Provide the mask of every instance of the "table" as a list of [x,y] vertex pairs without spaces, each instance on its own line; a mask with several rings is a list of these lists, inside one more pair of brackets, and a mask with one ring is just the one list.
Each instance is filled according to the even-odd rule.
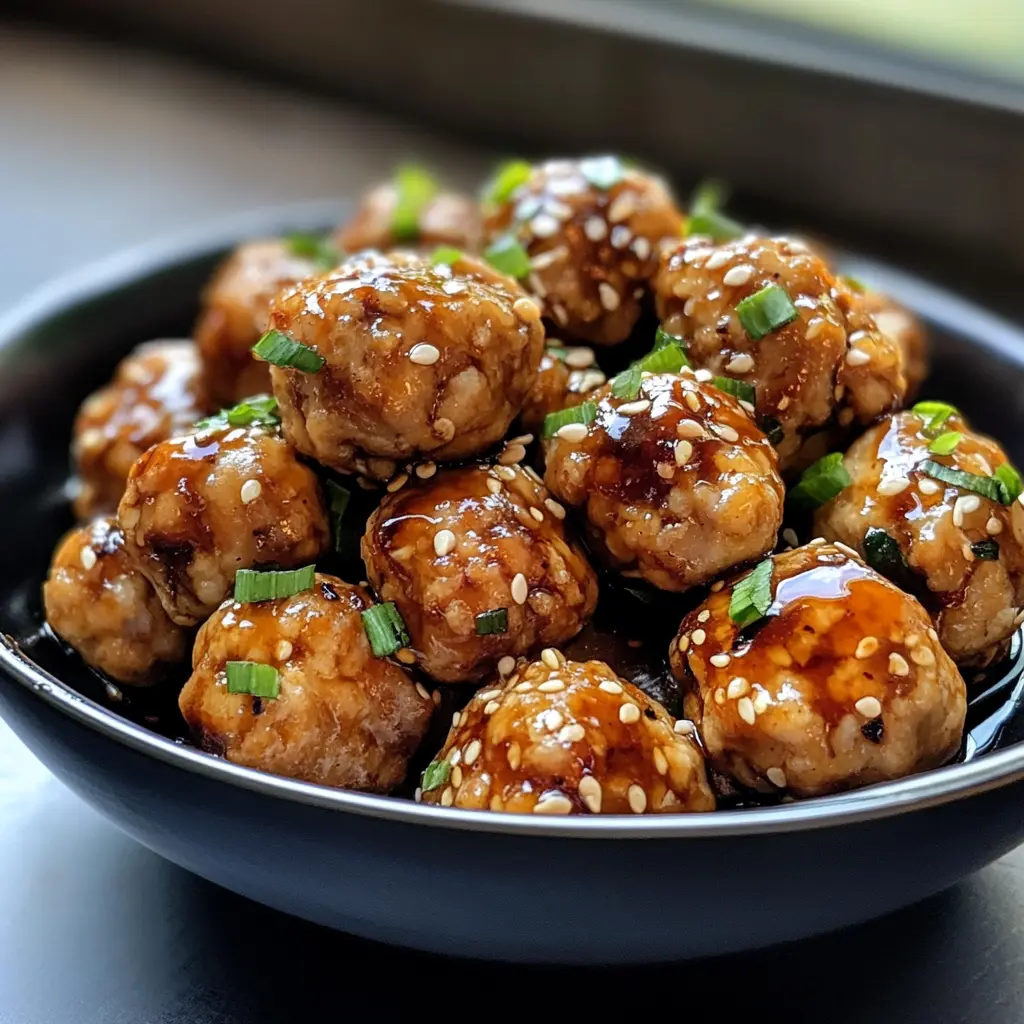
[[[606,1011],[609,994],[633,995],[645,1009],[661,1006],[673,1015],[712,1009],[724,1020],[768,1008],[793,1024],[859,1022],[1010,1024],[1024,1017],[1024,850],[1014,853],[953,890],[887,919],[806,943],[698,964],[603,971],[475,964],[389,949],[287,918],[195,879],[129,840],[58,784],[0,721],[0,1021],[4,1024],[269,1024],[401,1007],[393,992],[407,992],[425,1007],[469,1010],[458,986],[501,992],[512,985],[525,1010]],[[437,138],[376,115],[250,84],[190,65],[0,25],[0,232],[4,238],[0,312],[41,281],[123,246],[218,215],[277,202],[349,193],[384,175],[397,159],[416,153],[456,183],[477,180],[490,155],[453,140]],[[285,146],[293,160],[269,159],[269,122],[275,147]]]

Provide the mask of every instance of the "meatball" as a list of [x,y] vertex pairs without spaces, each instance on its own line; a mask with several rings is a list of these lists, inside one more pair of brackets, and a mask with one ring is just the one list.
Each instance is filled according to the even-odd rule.
[[904,373],[907,381],[907,391],[906,396],[908,400],[915,396],[927,375],[929,366],[928,339],[924,326],[912,313],[884,294],[869,290],[860,294],[860,301],[864,310],[872,316],[879,330],[895,341],[902,353]]
[[103,517],[69,532],[57,547],[43,591],[45,614],[51,629],[79,653],[85,662],[111,678],[126,684],[156,683],[167,664],[184,660],[187,652],[186,633],[169,619],[149,582],[131,564],[125,552],[123,536],[112,517]]
[[[815,436],[834,427],[833,420],[843,429],[855,421],[866,423],[900,405],[907,390],[900,348],[889,335],[881,333],[857,294],[803,243],[793,239],[749,236],[717,246],[697,235],[664,250],[656,283],[657,309],[667,332],[686,338],[686,349],[692,364],[754,385],[759,422],[776,421],[782,430],[778,446],[783,470],[798,469],[824,452],[829,442]],[[783,291],[795,309],[795,318],[756,338],[747,332],[736,309],[740,303],[769,286]]]
[[597,606],[598,579],[580,549],[567,537],[563,520],[565,512],[530,471],[514,464],[442,470],[426,481],[413,483],[387,496],[368,521],[361,548],[369,580],[383,601],[394,601],[404,620],[420,667],[433,678],[445,682],[470,682],[493,672],[500,659],[528,654],[543,645],[559,645],[576,635]]
[[[974,475],[991,484],[992,473],[1008,463],[1000,444],[975,432],[955,413],[934,429],[930,412],[907,411],[887,418],[869,430],[851,446],[843,461],[852,483],[816,512],[815,527],[823,536],[846,543],[872,559],[881,571],[903,573],[920,586],[922,600],[931,608],[942,645],[959,665],[984,665],[1004,654],[1024,600],[1024,509],[1017,500],[1008,504],[934,478],[921,466],[927,460]],[[929,451],[939,431],[961,437],[948,456]],[[914,409],[927,410],[935,407],[925,402]]]
[[524,429],[539,433],[548,414],[579,404],[595,390],[606,382],[605,374],[595,366],[593,350],[586,347],[563,347],[555,343],[547,348],[541,360],[536,381],[527,397],[521,414],[520,421]]
[[243,243],[222,263],[204,291],[201,312],[194,331],[202,363],[203,378],[210,397],[218,406],[229,406],[249,396],[270,391],[268,365],[252,357],[251,349],[267,328],[271,301],[279,291],[316,272],[315,261],[293,253],[290,243],[283,238]]
[[773,547],[782,518],[784,493],[774,449],[736,399],[690,373],[643,375],[636,395],[623,399],[614,397],[611,383],[594,394],[596,417],[587,425],[574,423],[562,427],[547,445],[545,482],[556,497],[584,511],[590,538],[611,566],[670,591],[682,591],[709,580],[730,567],[762,555]]
[[286,568],[310,563],[328,547],[330,531],[316,476],[300,462],[290,444],[266,429],[226,427],[163,442],[149,449],[133,466],[117,513],[129,557],[154,587],[169,616],[180,625],[193,625],[210,615],[229,593],[238,569],[274,565]]
[[152,341],[138,347],[119,364],[110,383],[87,398],[80,408],[74,425],[72,452],[80,485],[74,501],[75,514],[82,520],[115,510],[124,490],[125,481],[132,464],[150,445],[187,431],[203,413],[206,407],[195,346],[188,340]]
[[558,160],[536,165],[527,179],[485,217],[485,239],[491,243],[514,237],[530,258],[531,270],[526,279],[530,291],[542,301],[545,315],[569,336],[604,345],[625,341],[640,316],[641,306],[658,266],[658,251],[663,240],[680,236],[683,218],[662,180],[623,165],[615,158],[605,156],[576,161]]
[[[360,615],[373,604],[367,593],[332,576],[317,573],[312,588],[285,598],[258,603],[225,602],[199,630],[193,654],[193,672],[179,697],[180,710],[201,747],[240,765],[316,783],[373,792],[388,792],[403,781],[409,760],[426,733],[434,706],[429,693],[414,682],[397,663],[373,656]],[[273,666],[277,671],[278,694],[273,698],[229,692],[226,665],[239,660]]]
[[456,247],[468,253],[478,252],[481,240],[481,217],[478,204],[470,197],[454,193],[439,193],[425,201],[419,213],[416,238],[403,237],[394,229],[394,218],[398,201],[398,191],[391,181],[376,187],[364,197],[354,216],[334,233],[334,242],[341,251],[352,253],[367,249],[386,250],[400,245],[413,244],[426,249],[444,245]]
[[443,749],[427,769],[418,796],[423,802],[464,808],[540,814],[614,814],[712,811],[716,806],[690,722],[675,723],[663,708],[600,661],[572,662],[553,649],[545,649],[540,661],[523,665],[507,678],[487,686],[456,716]]
[[394,473],[396,461],[422,455],[434,459],[457,459],[478,453],[502,438],[534,384],[545,341],[538,306],[509,279],[467,256],[452,266],[402,252],[388,256],[367,255],[282,293],[273,303],[271,326],[295,341],[316,351],[325,363],[315,374],[274,366],[272,377],[286,435],[301,452],[336,470],[385,480]]
[[752,790],[806,797],[846,790],[936,767],[953,757],[959,746],[966,713],[966,687],[919,603],[860,562],[850,550],[814,543],[768,559],[764,569],[765,617],[751,622],[742,615],[745,602],[729,614],[739,579],[716,592],[685,617],[670,647],[671,668],[687,689],[683,708],[699,728],[711,766]]

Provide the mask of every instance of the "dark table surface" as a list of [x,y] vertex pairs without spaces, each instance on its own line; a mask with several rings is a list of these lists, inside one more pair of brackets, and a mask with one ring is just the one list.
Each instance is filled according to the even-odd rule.
[[[1019,850],[947,893],[897,915],[843,933],[756,954],[688,965],[606,971],[510,967],[453,961],[388,949],[296,921],[243,900],[186,874],[128,839],[59,785],[0,721],[0,1022],[19,1024],[196,1024],[303,1021],[351,1014],[353,1010],[394,1011],[405,1004],[470,1011],[458,985],[505,993],[524,1010],[606,1011],[610,994],[634,995],[649,1010],[659,1005],[671,1015],[712,1010],[725,1022],[742,1011],[777,1013],[787,1021],[1015,1024],[1024,1018],[1024,850]],[[366,113],[263,88],[165,60],[0,26],[0,313],[45,279],[112,251],[217,215],[279,202],[348,194],[387,172],[397,159],[415,152],[457,182],[478,177],[487,154]],[[271,121],[274,147],[286,146],[293,160],[268,159]],[[698,879],[663,879],[663,884],[700,884]],[[937,849],[917,851],[921,858],[943,856]]]

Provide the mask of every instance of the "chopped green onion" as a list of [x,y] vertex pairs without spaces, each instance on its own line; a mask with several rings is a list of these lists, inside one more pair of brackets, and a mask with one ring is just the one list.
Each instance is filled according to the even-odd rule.
[[280,367],[292,368],[305,373],[317,373],[325,364],[324,358],[312,348],[294,341],[279,331],[271,330],[264,334],[251,350],[254,354],[267,362]]
[[446,760],[442,759],[430,763],[424,771],[421,790],[425,793],[439,788],[448,782],[451,772],[451,764]]
[[581,172],[586,179],[598,189],[608,190],[625,177],[626,167],[618,157],[613,155],[605,155],[605,156],[586,158],[580,161],[579,166]]
[[569,351],[566,348],[557,346],[551,346],[546,349],[546,354],[561,361],[565,361]]
[[684,367],[689,366],[689,361],[680,345],[673,343],[655,349],[637,361],[636,365],[641,372],[658,373],[677,373]]
[[929,458],[915,466],[919,471],[932,478],[959,488],[977,493],[993,501],[1002,502],[1003,492],[999,481],[994,477],[982,476],[940,464]]
[[286,240],[291,254],[297,257],[310,260],[323,270],[328,270],[338,265],[344,258],[345,254],[334,245],[329,236],[320,236],[302,233],[288,235]]
[[780,421],[772,417],[764,416],[758,422],[759,427],[765,434],[771,444],[776,448],[784,439],[785,433]]
[[464,253],[457,248],[449,246],[441,246],[435,249],[431,257],[431,263],[434,265],[444,264],[450,266],[464,258]]
[[745,230],[743,225],[723,214],[720,209],[727,197],[727,190],[721,182],[709,181],[700,184],[691,199],[688,218],[686,224],[686,236],[708,235],[716,242],[726,242],[743,235]]
[[803,473],[799,482],[790,493],[792,498],[803,506],[813,508],[825,504],[852,483],[851,478],[843,463],[843,453],[834,452],[826,455],[807,468]]
[[926,434],[934,435],[938,433],[947,420],[954,415],[959,415],[959,411],[953,406],[947,403],[929,400],[916,403],[911,411],[921,417],[925,422],[924,430]]
[[396,203],[392,216],[391,231],[397,241],[415,241],[419,235],[419,218],[424,207],[438,191],[437,183],[431,174],[418,165],[405,165],[397,169],[394,179]]
[[754,385],[747,382],[723,376],[715,376],[712,380],[713,385],[720,390],[729,394],[744,402],[754,405],[756,401],[756,391]]
[[521,279],[529,274],[531,267],[530,259],[526,251],[511,232],[499,238],[484,252],[484,259],[496,269],[516,279]]
[[739,302],[736,307],[736,313],[742,325],[752,339],[757,340],[797,318],[798,312],[786,291],[777,284],[769,284]]
[[256,697],[271,699],[277,699],[279,695],[279,672],[274,666],[250,661],[228,661],[225,666],[228,692],[235,694],[249,694]]
[[999,556],[999,546],[996,541],[990,539],[972,543],[971,549],[976,558],[980,560],[998,560]]
[[636,399],[640,392],[642,373],[640,366],[635,363],[627,369],[616,375],[612,382],[611,393],[616,398],[629,401]]
[[225,428],[229,426],[236,427],[258,426],[263,427],[276,427],[281,423],[276,399],[271,395],[255,395],[231,407],[223,409],[213,416],[202,419],[195,424],[196,431],[201,431]]
[[939,455],[949,455],[954,451],[963,439],[963,433],[956,431],[950,431],[941,434],[932,441],[929,446],[929,451]]
[[1011,463],[1004,463],[994,471],[993,476],[1000,490],[1000,499],[1003,504],[1010,505],[1019,497],[1024,489],[1024,483],[1019,473]]
[[761,618],[766,614],[772,602],[772,579],[773,563],[770,557],[765,559],[752,571],[735,584],[731,597],[729,609],[730,618],[742,628]]
[[682,336],[670,334],[660,324],[656,330],[654,345],[652,351],[656,351],[670,345],[676,345],[685,352],[685,342]]
[[914,593],[920,589],[920,582],[907,563],[898,541],[881,528],[872,527],[867,530],[864,541],[865,560],[871,568],[907,592]]
[[375,657],[389,656],[410,643],[410,639],[401,616],[393,602],[381,603],[361,612],[364,628]]
[[299,569],[276,571],[263,571],[248,569],[241,569],[236,573],[234,588],[234,601],[241,603],[255,603],[289,597],[311,588],[314,584],[315,566],[311,565]]
[[483,612],[475,616],[475,630],[477,635],[481,636],[506,633],[508,628],[507,610],[503,607]]
[[842,275],[841,280],[852,290],[857,293],[862,294],[868,290],[866,285],[859,279],[850,275]]
[[597,404],[592,401],[585,401],[579,405],[551,413],[546,416],[543,425],[542,435],[544,440],[548,440],[557,434],[562,427],[577,423],[588,425],[597,417]]
[[329,500],[335,551],[339,553],[342,549],[343,538],[342,527],[343,518],[351,498],[351,491],[329,478],[325,483]]
[[485,202],[495,206],[505,203],[519,187],[528,181],[532,173],[532,165],[524,160],[511,160],[499,166],[490,180],[485,186],[483,192],[483,198]]

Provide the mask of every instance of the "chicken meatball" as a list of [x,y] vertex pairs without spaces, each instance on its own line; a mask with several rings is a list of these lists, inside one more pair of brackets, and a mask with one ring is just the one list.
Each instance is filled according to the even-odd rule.
[[205,411],[206,401],[200,381],[199,363],[194,344],[188,340],[153,341],[138,347],[119,364],[110,383],[87,398],[80,408],[74,426],[72,452],[78,477],[78,490],[74,500],[74,511],[81,520],[115,510],[124,490],[125,481],[132,464],[150,445],[187,431]]
[[237,569],[264,566],[294,567],[314,561],[327,547],[331,536],[326,513],[315,474],[298,460],[292,447],[273,432],[257,427],[245,429],[225,427],[166,441],[149,449],[132,467],[117,516],[125,537],[125,547],[134,564],[153,585],[168,615],[179,625],[192,625],[209,616],[230,592]]
[[884,294],[869,290],[859,295],[863,309],[871,315],[880,331],[895,341],[902,353],[904,373],[907,381],[906,399],[910,400],[916,395],[927,375],[929,366],[928,339],[926,331],[921,321],[909,311]]
[[640,316],[642,303],[657,269],[659,248],[663,240],[680,236],[683,218],[662,180],[624,165],[613,156],[572,160],[558,160],[536,165],[528,177],[497,204],[484,219],[485,239],[494,246],[518,242],[529,258],[530,270],[525,279],[531,292],[543,302],[545,316],[571,337],[605,345],[625,341]]
[[[1024,509],[1013,493],[1002,493],[992,473],[1013,472],[999,443],[975,432],[953,411],[937,426],[935,410],[951,409],[938,403],[920,403],[914,410],[888,417],[865,433],[850,448],[843,461],[852,483],[816,512],[815,529],[825,537],[843,542],[859,550],[879,569],[907,587],[919,586],[922,599],[932,612],[942,645],[959,665],[985,665],[1002,655],[1017,624],[1024,597]],[[941,472],[965,473],[963,486],[942,481],[929,471],[928,459]],[[977,493],[973,487],[990,488],[987,494]]]
[[523,666],[477,693],[465,709],[455,715],[445,746],[427,769],[418,796],[423,802],[465,808],[539,814],[627,814],[712,811],[716,805],[706,777],[703,758],[688,722],[675,723],[665,710],[601,661],[572,662],[553,649],[544,650],[541,660]]
[[548,347],[542,357],[536,382],[527,397],[519,420],[525,430],[539,433],[548,414],[579,404],[595,390],[606,382],[605,374],[594,364],[593,350],[586,347],[562,347],[556,343]]
[[754,791],[808,797],[846,790],[937,767],[952,758],[959,748],[966,712],[966,687],[919,603],[863,564],[850,549],[813,543],[770,558],[754,571],[760,578],[745,597],[740,589],[756,582],[749,575],[732,581],[685,617],[670,650],[671,667],[687,689],[683,707],[699,729],[711,765]]
[[187,634],[169,619],[149,582],[132,566],[124,550],[124,538],[112,517],[101,517],[66,534],[56,550],[43,591],[46,618],[52,630],[77,651],[86,663],[120,683],[139,685],[157,682],[167,664],[184,660],[187,653]]
[[280,291],[317,271],[315,262],[292,251],[292,245],[283,238],[243,243],[220,266],[204,291],[201,312],[194,331],[202,363],[203,380],[213,402],[219,406],[229,406],[251,395],[270,391],[268,365],[252,357],[251,349],[267,328],[271,300]]
[[[415,684],[397,663],[373,656],[360,615],[373,604],[366,592],[329,575],[317,574],[312,588],[284,598],[258,603],[225,602],[199,630],[193,654],[193,672],[179,697],[180,710],[200,746],[237,764],[320,784],[373,792],[388,792],[403,781],[409,760],[426,733],[434,706],[427,690]],[[276,696],[253,696],[246,692],[232,692],[227,667],[234,662],[255,662],[276,669]]]
[[598,579],[580,549],[566,535],[563,510],[531,472],[516,465],[500,465],[441,470],[425,482],[415,482],[387,496],[369,520],[361,545],[368,578],[383,601],[394,601],[404,620],[420,667],[433,678],[445,682],[473,682],[494,671],[500,659],[528,654],[541,646],[562,644],[576,635],[597,606]]
[[303,453],[336,470],[384,480],[393,474],[397,461],[424,455],[431,459],[455,459],[477,454],[500,439],[520,410],[535,381],[545,340],[538,307],[508,278],[467,256],[450,265],[401,252],[384,257],[375,254],[352,260],[279,295],[272,306],[271,327],[315,351],[324,362],[317,372],[274,366],[272,377],[286,436]]
[[613,394],[614,382],[594,393],[592,422],[565,424],[547,444],[545,482],[556,497],[584,511],[592,543],[612,567],[643,578],[663,590],[682,591],[705,582],[729,568],[772,550],[782,520],[784,489],[778,474],[776,452],[736,399],[690,373],[643,375],[635,394],[621,399]]
[[907,389],[900,348],[888,334],[881,333],[857,294],[803,243],[793,239],[749,236],[716,246],[704,237],[695,236],[664,250],[656,283],[657,308],[666,331],[686,339],[686,349],[692,364],[754,385],[758,420],[779,425],[781,436],[777,444],[783,470],[798,469],[823,453],[829,443],[816,435],[857,422],[866,423],[900,405]]

